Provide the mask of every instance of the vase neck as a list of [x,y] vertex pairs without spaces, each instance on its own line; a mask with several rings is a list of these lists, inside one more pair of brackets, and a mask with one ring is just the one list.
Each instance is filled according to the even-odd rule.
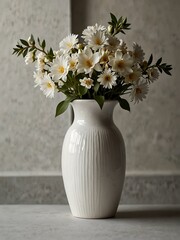
[[82,125],[89,124],[101,125],[107,123],[113,123],[113,112],[114,108],[117,103],[117,101],[105,101],[105,102],[102,109],[101,109],[95,100],[77,100],[73,101],[72,105],[74,112],[74,123],[77,123]]

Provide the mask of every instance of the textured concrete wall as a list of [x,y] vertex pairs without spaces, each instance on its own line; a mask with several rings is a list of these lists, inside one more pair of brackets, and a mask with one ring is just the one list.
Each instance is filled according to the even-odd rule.
[[[110,0],[72,0],[72,25],[74,32],[78,32],[88,25],[96,23],[106,24],[109,18],[109,12],[126,16],[132,24],[132,30],[124,37],[129,45],[133,41],[140,43],[148,55],[152,52],[157,59],[161,55],[165,61],[172,64],[174,69],[172,78],[162,75],[160,79],[151,86],[147,100],[137,105],[131,105],[131,114],[116,108],[115,115],[115,121],[123,133],[127,149],[127,170],[132,171],[165,171],[174,172],[180,170],[180,133],[179,129],[180,111],[179,105],[180,99],[180,83],[178,78],[180,57],[180,26],[179,16],[180,2],[176,0]],[[49,1],[41,0],[35,1],[11,0],[1,0],[0,5],[1,9],[0,22],[1,39],[0,50],[1,61],[0,68],[1,73],[0,102],[0,171],[28,170],[33,171],[46,170],[44,171],[58,170],[60,165],[60,148],[68,123],[68,113],[60,118],[54,119],[54,112],[58,99],[52,101],[45,98],[37,89],[33,90],[33,82],[32,75],[33,67],[26,67],[21,59],[11,56],[12,48],[20,37],[28,37],[31,32],[46,39],[54,47],[58,47],[59,40],[68,33],[70,29],[69,1],[57,0]]]
[[32,76],[34,68],[33,66],[26,66],[23,59],[12,56],[12,49],[19,38],[28,38],[31,33],[47,40],[48,46],[58,49],[60,40],[70,32],[70,8],[68,0],[55,0],[51,1],[45,0],[32,0],[28,1],[22,0],[0,0],[1,13],[0,18],[0,55],[1,59],[0,70],[0,145],[0,171],[29,171],[58,170],[60,167],[60,156],[62,141],[66,130],[69,124],[68,119],[68,112],[62,117],[55,119],[54,116],[56,106],[60,99],[59,95],[55,100],[46,99],[39,89],[34,89],[34,81]]
[[[111,12],[118,16],[126,16],[132,25],[132,29],[128,32],[126,36],[121,36],[130,46],[133,41],[137,42],[142,45],[147,57],[153,52],[155,59],[162,56],[164,61],[173,65],[172,79],[166,75],[162,75],[158,81],[151,85],[147,100],[137,105],[131,104],[131,113],[128,113],[116,107],[115,116],[115,121],[122,132],[126,143],[127,153],[127,169],[133,171],[167,171],[172,172],[180,170],[180,110],[179,106],[180,102],[180,96],[179,92],[180,88],[179,74],[180,52],[180,19],[179,14],[180,4],[179,0],[116,0],[87,0],[83,1],[84,7],[81,0],[74,1],[73,27],[75,32],[79,32],[88,25],[94,25],[96,22],[105,25],[109,19],[109,13]],[[77,16],[81,17],[76,20]]]

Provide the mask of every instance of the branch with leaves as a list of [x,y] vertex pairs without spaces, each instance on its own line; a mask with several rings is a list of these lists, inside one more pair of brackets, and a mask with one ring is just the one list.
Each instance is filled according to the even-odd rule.
[[49,51],[46,51],[46,41],[44,40],[41,41],[38,37],[37,39],[38,45],[37,47],[36,42],[33,35],[31,33],[31,35],[28,40],[29,41],[23,40],[25,39],[20,39],[20,43],[17,43],[16,47],[12,49],[14,50],[13,53],[14,54],[18,56],[22,55],[25,58],[28,53],[29,52],[33,52],[34,57],[33,59],[33,63],[36,59],[35,56],[37,51],[40,52],[44,53],[47,59],[51,62],[52,62],[54,58],[54,54],[52,48],[49,49]]
[[130,25],[132,24],[128,23],[127,22],[127,18],[123,18],[122,16],[118,19],[117,20],[116,16],[111,13],[110,12],[111,17],[111,21],[107,23],[109,24],[108,29],[109,33],[113,36],[118,35],[116,34],[121,33],[125,34],[124,30],[125,31],[126,30],[130,30]]
[[168,63],[162,63],[162,57],[157,60],[155,64],[152,64],[153,60],[153,54],[151,54],[148,61],[149,62],[145,61],[143,62],[141,66],[142,70],[143,70],[143,74],[146,75],[147,73],[147,71],[148,69],[157,68],[161,74],[163,71],[165,74],[166,72],[166,74],[171,76],[171,72],[170,71],[172,70],[172,66],[167,64]]

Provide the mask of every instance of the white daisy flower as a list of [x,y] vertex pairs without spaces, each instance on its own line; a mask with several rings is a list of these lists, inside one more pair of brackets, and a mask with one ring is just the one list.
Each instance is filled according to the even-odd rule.
[[54,82],[52,81],[50,76],[46,73],[45,72],[44,77],[42,81],[40,86],[40,90],[42,90],[45,96],[50,98],[54,98],[55,86]]
[[69,35],[60,42],[59,45],[60,50],[65,51],[63,52],[68,52],[73,48],[75,47],[78,42],[78,38],[77,40],[78,35],[72,34]]
[[76,52],[75,54],[73,54],[69,57],[68,62],[69,66],[69,70],[74,71],[72,72],[76,71],[76,67],[78,62],[78,56]]
[[108,38],[107,37],[105,33],[101,31],[96,31],[95,33],[90,36],[89,36],[88,40],[88,44],[94,51],[95,49],[95,51],[100,49],[106,45],[107,43]]
[[119,39],[113,36],[109,36],[108,38],[108,42],[107,49],[111,51],[116,51],[118,48],[120,44],[120,43]]
[[134,42],[133,45],[133,50],[132,54],[135,62],[139,62],[140,63],[144,60],[144,56],[145,54],[141,47],[141,46]]
[[93,80],[91,78],[83,77],[85,78],[78,80],[80,81],[82,86],[87,87],[85,88],[90,89],[93,85],[94,87]]
[[97,80],[99,83],[100,81],[101,86],[102,84],[104,88],[112,89],[112,87],[116,85],[116,80],[117,78],[114,72],[113,72],[109,69],[105,69],[103,73],[99,75],[99,76]]
[[150,68],[147,70],[148,76],[148,80],[151,82],[155,81],[159,76],[159,73],[157,69],[155,68]]
[[97,31],[94,30],[94,26],[88,26],[87,28],[83,30],[82,34],[82,38],[83,38],[85,42],[88,42],[89,37]]
[[25,57],[25,62],[27,66],[29,63],[33,63],[34,59],[34,53],[35,52],[31,51],[30,52],[29,51]]
[[82,33],[82,37],[86,43],[87,42],[88,42],[90,37],[98,31],[105,32],[106,30],[106,28],[104,26],[100,25],[97,24],[97,23],[93,26],[89,26],[85,29],[84,29]]
[[133,85],[133,87],[130,94],[131,100],[131,101],[135,101],[133,102],[138,103],[139,101],[143,101],[143,99],[145,99],[149,89],[148,86],[149,85],[145,82],[140,82],[142,83],[138,82],[140,83]]
[[79,52],[78,59],[78,63],[77,68],[79,73],[84,72],[85,72],[85,74],[90,74],[93,72],[93,68],[94,69],[98,71],[100,71],[100,66],[96,64],[99,62],[100,58],[100,54],[98,52],[94,53],[93,53],[91,49],[87,47],[85,47],[85,48],[80,54]]
[[141,70],[137,68],[132,68],[133,72],[129,73],[125,76],[125,80],[123,80],[127,83],[131,83],[138,82],[140,78],[142,75]]
[[52,74],[50,74],[53,79],[53,80],[58,81],[60,79],[64,80],[65,82],[66,80],[69,69],[69,66],[67,57],[66,57],[62,55],[62,56],[55,58],[50,69],[51,73]]
[[110,62],[109,60],[109,65],[112,66],[113,71],[117,72],[122,75],[125,75],[129,73],[133,72],[132,67],[133,63],[133,59],[132,58],[129,54],[124,54],[123,56],[123,53],[119,50],[118,49],[115,53],[115,57],[111,58]]
[[40,72],[34,72],[33,76],[35,80],[34,81],[35,84],[34,87],[40,86],[44,77],[44,73],[39,71]]

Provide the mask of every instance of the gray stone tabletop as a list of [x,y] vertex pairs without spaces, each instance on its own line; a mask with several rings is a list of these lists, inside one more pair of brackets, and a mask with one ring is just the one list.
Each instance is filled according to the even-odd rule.
[[158,206],[153,205],[149,206],[145,205],[120,205],[117,214],[115,218],[94,220],[95,219],[81,219],[73,217],[70,212],[68,205],[0,205],[0,240],[77,240],[90,240],[94,239],[101,240],[137,240],[162,240],[180,239],[180,205],[168,206]]

